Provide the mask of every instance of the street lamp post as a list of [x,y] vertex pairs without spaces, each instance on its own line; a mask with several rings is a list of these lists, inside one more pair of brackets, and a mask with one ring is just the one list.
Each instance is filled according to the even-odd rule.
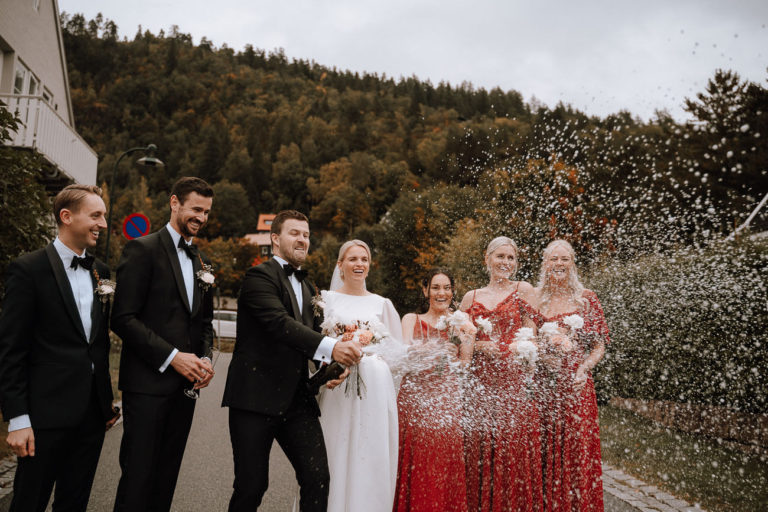
[[112,223],[112,214],[113,208],[116,198],[114,191],[114,185],[119,163],[125,157],[137,151],[142,151],[146,153],[145,156],[137,160],[138,164],[149,167],[163,167],[165,164],[159,159],[154,156],[157,148],[153,143],[146,146],[135,147],[125,151],[119,156],[113,167],[113,171],[109,186],[109,206],[107,224],[108,223],[105,253],[105,263],[109,264],[110,242],[110,238]]

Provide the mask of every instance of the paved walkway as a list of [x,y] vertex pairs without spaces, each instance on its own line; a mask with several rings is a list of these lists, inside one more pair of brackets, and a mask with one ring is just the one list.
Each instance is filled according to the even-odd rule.
[[[219,512],[227,509],[234,474],[226,409],[221,408],[220,404],[231,354],[222,354],[216,365],[217,374],[208,391],[203,393],[196,406],[194,421],[181,470],[172,508],[173,512]],[[606,512],[677,512],[698,510],[687,503],[627,475],[616,469],[603,464]],[[107,434],[104,445],[88,509],[89,512],[111,512],[120,472],[118,462],[119,447],[122,434],[122,425],[118,424]],[[292,469],[279,447],[275,445],[270,462],[270,485],[261,507],[261,512],[287,512],[291,510],[297,486]],[[7,510],[15,469],[15,460],[7,459],[0,462],[0,512]]]

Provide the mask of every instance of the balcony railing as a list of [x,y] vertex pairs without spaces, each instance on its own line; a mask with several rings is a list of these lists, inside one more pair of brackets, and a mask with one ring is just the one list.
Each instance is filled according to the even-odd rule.
[[96,184],[98,158],[96,153],[64,119],[41,97],[36,96],[0,94],[0,99],[11,112],[15,112],[21,120],[22,124],[9,142],[11,146],[35,149],[60,170],[79,183]]

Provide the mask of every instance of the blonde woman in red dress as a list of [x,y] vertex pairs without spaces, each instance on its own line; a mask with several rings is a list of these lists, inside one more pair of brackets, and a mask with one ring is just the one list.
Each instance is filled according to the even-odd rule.
[[468,512],[464,468],[464,444],[462,426],[462,379],[472,354],[475,328],[467,318],[465,325],[454,328],[443,326],[446,317],[450,314],[454,296],[454,279],[446,269],[432,269],[423,281],[426,312],[406,314],[402,319],[403,338],[409,346],[409,354],[416,370],[404,376],[398,396],[399,448],[398,475],[395,498],[394,512]]
[[597,402],[591,371],[604,355],[606,345],[609,341],[609,332],[600,303],[595,293],[584,288],[580,282],[575,264],[575,254],[571,245],[563,240],[555,240],[548,245],[544,252],[535,303],[547,323],[540,328],[543,355],[538,377],[542,390],[542,440],[544,471],[544,496],[546,511],[571,511],[586,512],[603,511],[603,495],[601,475],[601,460]]
[[518,251],[515,242],[505,237],[498,237],[491,241],[486,251],[485,262],[490,279],[486,287],[468,292],[464,297],[460,307],[469,313],[477,326],[491,321],[491,332],[478,333],[471,370],[472,381],[468,387],[465,405],[465,429],[467,493],[470,511],[539,511],[543,508],[541,452],[539,437],[539,417],[537,407],[531,396],[530,382],[533,368],[518,359],[516,335],[522,327],[534,328],[537,314],[530,304],[534,297],[532,287],[528,282],[514,280],[518,264]]

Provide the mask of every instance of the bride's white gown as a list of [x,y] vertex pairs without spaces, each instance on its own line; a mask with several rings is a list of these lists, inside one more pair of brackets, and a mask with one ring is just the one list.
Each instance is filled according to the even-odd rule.
[[[391,512],[396,485],[398,454],[398,431],[395,381],[389,366],[379,355],[365,355],[359,364],[359,373],[364,382],[365,391],[361,399],[352,390],[345,392],[347,385],[343,383],[332,390],[323,387],[318,399],[321,412],[320,419],[327,451],[330,474],[329,512]],[[400,318],[390,300],[377,295],[355,296],[332,292],[325,292],[325,315],[336,318],[347,324],[356,321],[377,321],[382,323],[397,344],[401,333]]]

